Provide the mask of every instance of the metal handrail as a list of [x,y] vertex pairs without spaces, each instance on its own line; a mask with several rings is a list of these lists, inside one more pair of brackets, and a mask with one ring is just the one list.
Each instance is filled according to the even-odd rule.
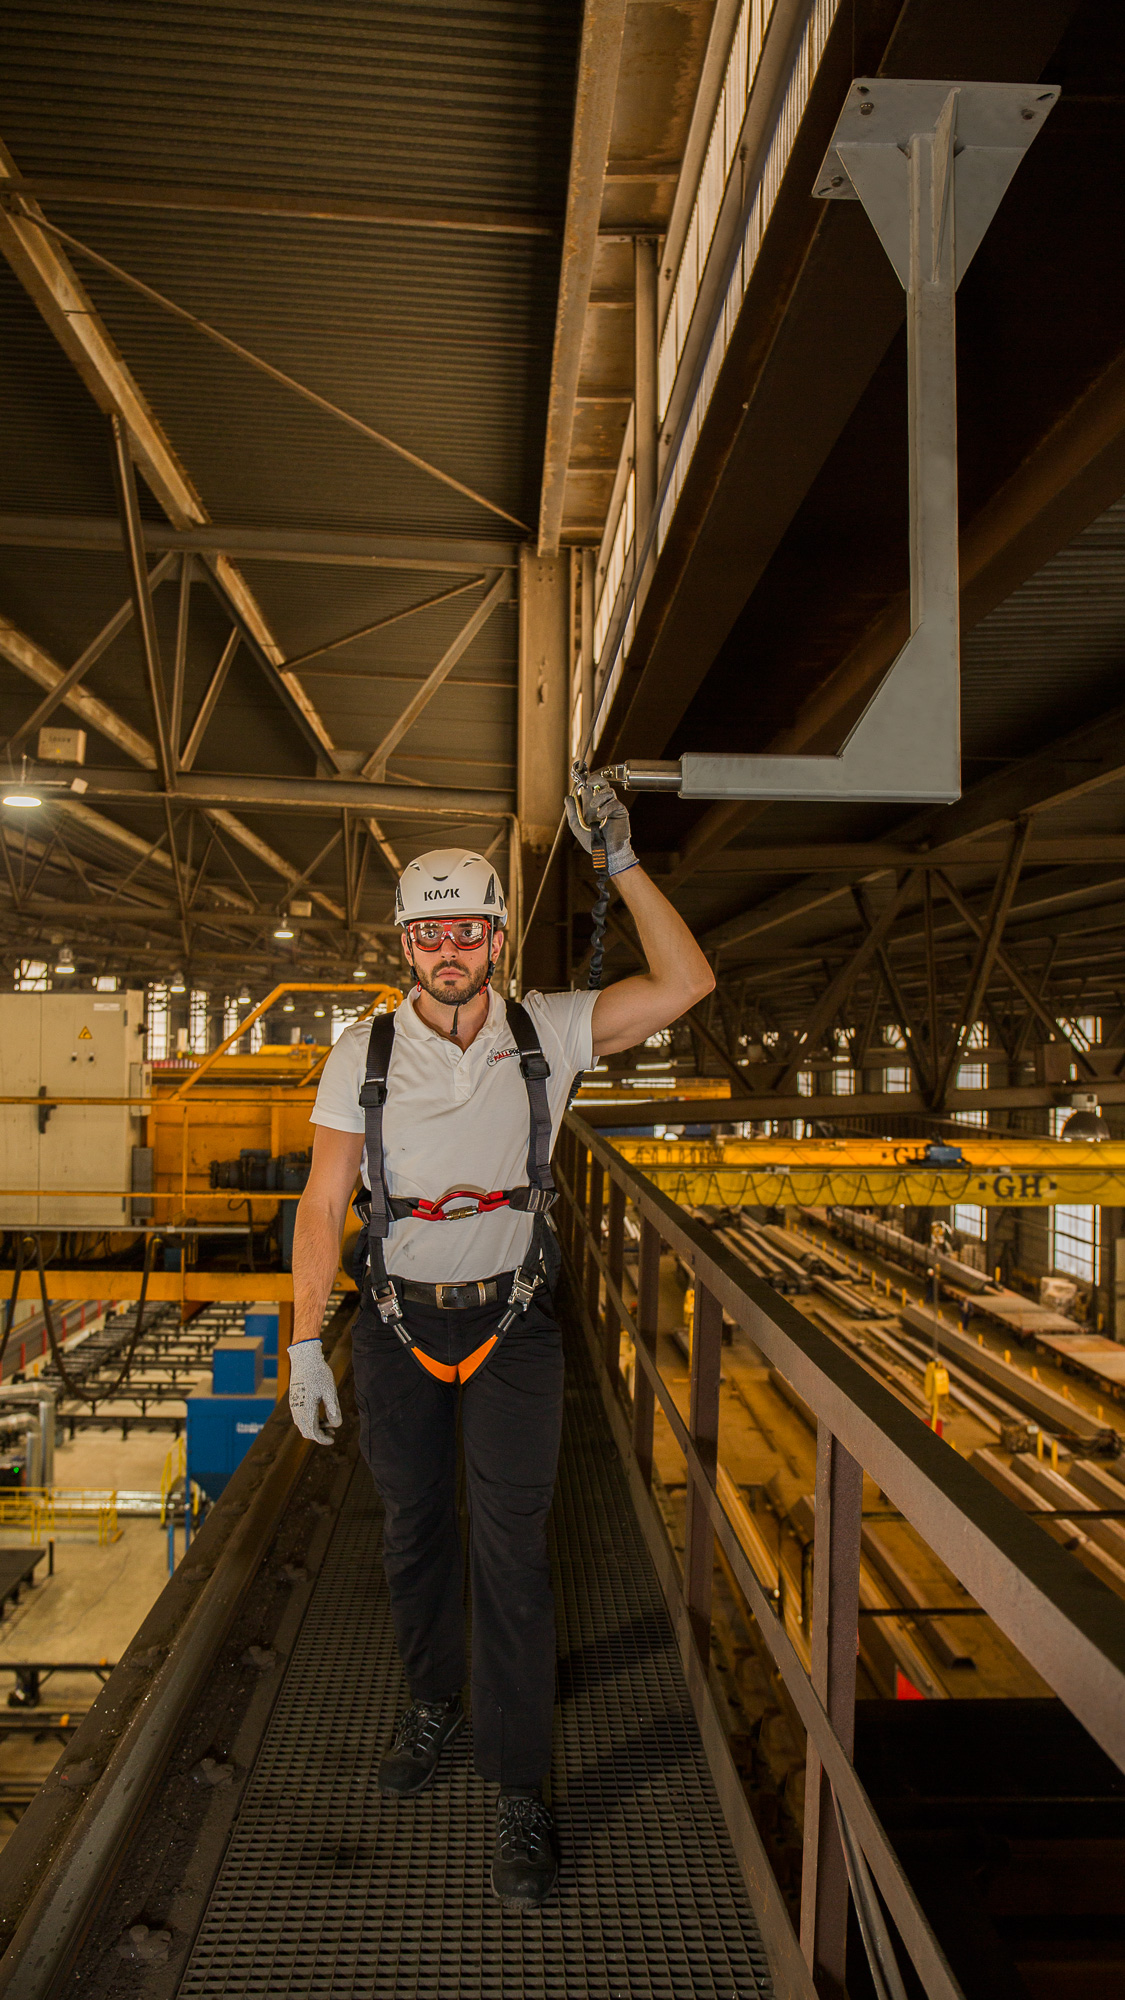
[[[710,1621],[710,1555],[699,1542],[701,1520],[715,1535],[809,1736],[808,1800],[826,1778],[841,1828],[825,1827],[822,1806],[819,1841],[839,1842],[839,1881],[861,1890],[868,1867],[928,1993],[954,1999],[961,1991],[852,1763],[847,1689],[832,1685],[832,1611],[855,1627],[858,1604],[847,1593],[850,1560],[858,1590],[862,1466],[1114,1760],[1125,1770],[1125,1605],[1047,1536],[848,1354],[620,1155],[611,1143],[571,1111],[561,1137],[556,1173],[565,1205],[561,1234],[588,1338],[603,1366],[603,1394],[630,1457],[634,1487],[651,1488],[653,1404],[658,1403],[685,1458],[688,1486],[688,1539],[682,1583],[669,1563],[657,1563],[675,1623],[700,1653]],[[722,1314],[739,1326],[812,1410],[818,1422],[818,1494],[814,1545],[823,1583],[814,1600],[813,1675],[807,1672],[753,1569],[720,1495],[714,1472]],[[664,1243],[693,1268],[696,1286],[691,1417],[686,1425],[656,1362],[655,1296],[628,1310],[621,1286],[625,1198],[632,1203],[642,1228],[640,1287]],[[821,1882],[806,1836],[802,1947],[810,1963],[822,1962],[817,1933],[846,1930],[846,1911]],[[633,1338],[637,1372],[630,1438],[617,1357],[622,1328]],[[833,1503],[826,1475],[833,1451],[853,1479],[854,1506]],[[696,1705],[710,1702],[705,1675],[689,1676]],[[610,1190],[608,1250],[601,1243],[607,1181]],[[844,1584],[830,1604],[829,1572]],[[863,1908],[861,1931],[873,1913]]]

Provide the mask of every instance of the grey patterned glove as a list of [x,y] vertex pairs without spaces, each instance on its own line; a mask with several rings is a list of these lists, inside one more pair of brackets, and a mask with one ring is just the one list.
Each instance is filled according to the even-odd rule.
[[334,1439],[319,1425],[320,1406],[323,1401],[326,1423],[331,1431],[341,1424],[341,1414],[334,1376],[324,1356],[319,1338],[309,1338],[291,1346],[288,1351],[290,1371],[289,1402],[294,1421],[304,1437],[319,1444],[331,1445]]
[[628,811],[606,779],[588,774],[584,766],[575,766],[572,773],[572,789],[566,800],[567,817],[572,832],[579,843],[592,857],[596,869],[613,877],[639,864],[631,846],[631,831]]

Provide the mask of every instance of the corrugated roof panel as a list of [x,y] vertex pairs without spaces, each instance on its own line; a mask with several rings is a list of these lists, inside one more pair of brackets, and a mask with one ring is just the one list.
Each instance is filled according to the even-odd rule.
[[965,756],[1006,757],[1037,746],[1053,732],[1064,735],[1086,717],[1120,702],[1125,651],[1125,502],[1113,506],[968,633],[962,643],[962,716]]
[[27,0],[5,22],[6,80],[0,87],[4,134],[26,172],[130,176],[220,186],[225,179],[276,189],[327,191],[561,212],[564,203],[579,5],[565,0],[462,0],[456,5],[327,0],[241,0],[241,4],[152,5],[148,0],[100,0],[98,7]]

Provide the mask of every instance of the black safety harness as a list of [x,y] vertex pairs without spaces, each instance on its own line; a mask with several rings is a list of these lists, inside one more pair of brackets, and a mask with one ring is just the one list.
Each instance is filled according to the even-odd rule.
[[384,1244],[394,1220],[412,1218],[441,1223],[493,1212],[502,1207],[534,1214],[535,1224],[529,1254],[514,1273],[506,1311],[496,1330],[499,1338],[527,1308],[545,1272],[546,1215],[558,1196],[550,1171],[551,1119],[546,1082],[551,1072],[530,1015],[521,1003],[510,999],[503,1002],[528,1096],[529,1128],[526,1184],[483,1194],[469,1189],[453,1189],[435,1201],[390,1195],[386,1182],[382,1125],[396,1020],[394,1013],[375,1017],[369,1035],[365,1079],[358,1098],[365,1115],[367,1168],[370,1186],[363,1188],[354,1205],[364,1227],[365,1256],[375,1303],[383,1321],[431,1372],[436,1372],[415,1347],[405,1323],[401,1301],[386,1268]]

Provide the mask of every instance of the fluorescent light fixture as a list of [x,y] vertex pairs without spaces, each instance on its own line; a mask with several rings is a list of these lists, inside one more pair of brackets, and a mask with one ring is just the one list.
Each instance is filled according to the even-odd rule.
[[366,980],[368,977],[368,968],[364,965],[359,965],[354,968],[352,978],[359,980]]
[[4,795],[2,803],[7,807],[23,809],[33,809],[41,807],[43,802],[41,796],[29,787],[21,787],[8,790]]
[[673,1066],[670,1060],[662,1062],[637,1062],[636,1067],[637,1071],[669,1071]]

